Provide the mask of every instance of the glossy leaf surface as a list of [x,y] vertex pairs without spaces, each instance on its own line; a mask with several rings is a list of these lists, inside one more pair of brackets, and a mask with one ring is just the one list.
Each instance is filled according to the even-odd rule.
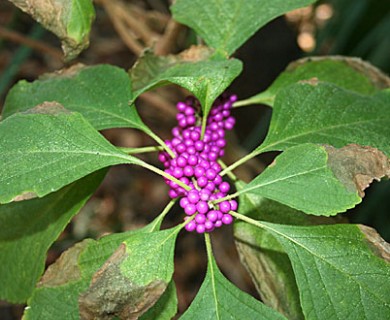
[[257,152],[261,152],[273,150],[282,150],[298,144],[307,143],[329,144],[335,147],[341,147],[352,143],[364,146],[370,146],[376,148],[390,156],[390,90],[384,90],[372,96],[365,96],[343,89],[331,84],[318,82],[319,83],[300,83],[289,86],[279,92],[276,98],[269,131],[264,142],[257,148]]
[[300,59],[289,64],[285,71],[281,73],[271,86],[264,91],[252,97],[238,103],[238,105],[261,104],[265,104],[272,107],[274,103],[275,97],[280,90],[288,86],[296,83],[302,81],[314,80],[331,83],[339,87],[362,94],[372,94],[382,89],[390,86],[390,79],[379,70],[368,63],[356,58],[336,56],[328,56],[324,57],[312,57]]
[[173,83],[185,88],[198,98],[202,105],[203,115],[207,115],[214,101],[230,84],[238,75],[242,69],[242,63],[236,59],[229,59],[221,58],[216,56],[212,57],[212,51],[203,47],[193,47],[177,56],[158,57],[147,51],[134,67],[129,71],[134,85],[134,99],[142,93],[155,87],[169,83]]
[[219,269],[213,257],[209,255],[209,261],[206,276],[200,290],[188,309],[180,319],[186,320],[205,319],[209,320],[220,319],[276,319],[285,319],[284,317],[272,309],[264,305],[249,295],[240,290],[226,279]]
[[328,163],[328,153],[324,147],[311,144],[302,144],[288,149],[276,158],[273,164],[268,167],[241,190],[240,193],[245,193],[254,194],[277,201],[296,209],[315,215],[323,215],[327,216],[336,214],[354,206],[361,201],[356,189],[350,189],[337,178]]
[[223,51],[230,55],[255,33],[260,28],[275,18],[291,10],[306,6],[316,1],[314,0],[243,0],[239,1],[233,0],[211,0],[206,3],[201,0],[177,0],[171,8],[174,18],[178,21],[194,29],[197,34],[202,37],[209,46]]
[[25,111],[38,105],[45,102],[55,101],[61,104],[67,109],[81,113],[97,130],[119,127],[123,127],[136,128],[145,131],[149,130],[143,123],[138,114],[134,106],[130,106],[129,104],[133,97],[131,82],[126,72],[122,69],[108,65],[99,65],[90,67],[80,65],[76,65],[72,67],[53,74],[48,74],[31,83],[24,80],[18,82],[10,91],[6,98],[3,112],[2,114],[4,119],[17,112]]
[[0,185],[7,186],[0,191],[0,202],[5,203],[12,201],[16,197],[26,194],[41,197],[91,173],[105,167],[122,163],[140,163],[138,159],[121,152],[100,135],[80,114],[71,112],[56,104],[49,103],[41,105],[25,113],[16,114],[0,122],[0,161],[2,165],[0,169]]
[[303,311],[306,319],[383,319],[387,317],[390,311],[390,287],[389,283],[390,269],[390,264],[374,254],[370,248],[368,240],[356,225],[303,226],[293,226],[264,223],[260,223],[274,235],[288,254],[292,264],[300,294]]

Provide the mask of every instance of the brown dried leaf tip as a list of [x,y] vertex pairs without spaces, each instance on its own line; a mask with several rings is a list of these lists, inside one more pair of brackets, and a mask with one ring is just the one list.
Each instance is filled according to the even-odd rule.
[[72,112],[63,107],[60,103],[53,101],[51,102],[44,102],[22,113],[27,114],[46,114],[50,115],[67,114],[71,113]]
[[370,227],[363,225],[358,225],[358,226],[360,230],[365,236],[368,243],[372,251],[379,257],[383,259],[388,262],[390,262],[390,244],[385,241],[378,233],[376,230]]
[[72,247],[62,253],[60,257],[56,261],[56,262],[49,266],[45,273],[38,284],[38,287],[51,287],[64,285],[70,282],[75,281],[81,279],[81,272],[79,268],[78,261],[80,255],[85,249],[92,241],[91,239],[86,239],[81,242],[76,244]]
[[152,306],[158,300],[165,290],[167,286],[165,282],[157,280],[145,286],[140,286],[135,284],[129,279],[123,275],[120,266],[123,261],[127,256],[126,247],[123,243],[106,262],[95,274],[92,279],[90,287],[79,297],[79,307],[81,319],[86,320],[98,319],[105,320],[111,319],[116,316],[124,320],[133,320],[137,319]]
[[339,149],[327,145],[325,148],[328,154],[328,165],[336,176],[346,187],[349,191],[357,191],[360,197],[364,197],[364,190],[371,184],[374,179],[378,181],[385,176],[390,177],[390,159],[381,151],[373,147],[351,144]]
[[319,82],[319,79],[316,77],[311,78],[306,80],[300,80],[299,83],[312,85],[313,86],[317,86]]

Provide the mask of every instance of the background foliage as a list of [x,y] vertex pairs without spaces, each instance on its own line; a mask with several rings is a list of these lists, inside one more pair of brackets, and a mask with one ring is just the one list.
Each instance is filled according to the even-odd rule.
[[[278,15],[311,2],[290,1],[257,6],[257,1],[249,1],[239,7],[235,1],[210,2],[207,11],[209,15],[231,21],[238,17],[239,23],[226,24],[198,13],[199,19],[195,20],[187,12],[196,12],[202,7],[197,2],[177,1],[172,8],[174,18],[194,29],[214,51],[201,47],[193,48],[177,56],[159,57],[168,50],[177,50],[182,44],[168,42],[180,38],[180,26],[171,20],[153,52],[145,52],[128,75],[119,68],[106,65],[91,67],[76,66],[64,72],[46,76],[32,83],[20,82],[11,90],[5,101],[1,125],[3,168],[1,184],[7,186],[1,193],[2,226],[13,232],[5,232],[1,244],[4,271],[11,265],[34,263],[32,256],[39,256],[38,264],[27,273],[13,267],[14,276],[5,277],[2,296],[13,302],[23,302],[33,293],[25,318],[38,318],[51,307],[59,319],[65,313],[77,315],[79,306],[83,317],[104,317],[108,314],[141,314],[157,301],[141,318],[171,318],[176,312],[177,298],[172,280],[174,247],[179,227],[159,231],[161,220],[173,204],[165,208],[162,215],[143,229],[105,237],[98,241],[86,240],[73,247],[50,267],[34,291],[34,285],[42,271],[46,251],[98,186],[106,172],[90,173],[115,164],[128,163],[150,168],[147,163],[133,156],[134,142],[121,138],[126,149],[116,149],[94,129],[137,128],[163,147],[161,126],[153,124],[153,117],[158,118],[159,114],[150,108],[148,125],[142,120],[148,112],[139,115],[135,106],[128,107],[138,96],[149,104],[157,106],[165,117],[174,98],[161,87],[157,94],[148,91],[172,83],[187,89],[200,99],[204,116],[209,112],[212,102],[242,70],[241,61],[228,57],[262,26]],[[378,90],[388,86],[388,79],[376,70],[357,60],[338,59],[303,61],[291,66],[266,90],[251,91],[253,96],[240,102],[242,106],[252,103],[263,103],[273,108],[273,115],[266,139],[244,158],[248,160],[263,152],[285,150],[265,172],[246,185],[236,182],[241,199],[242,219],[259,227],[253,230],[245,222],[238,223],[235,230],[240,257],[255,280],[262,277],[247,259],[260,258],[266,266],[272,266],[273,256],[266,253],[257,256],[248,250],[248,245],[277,249],[286,261],[292,261],[286,268],[274,269],[274,274],[282,277],[290,288],[287,294],[300,298],[291,306],[275,306],[283,297],[270,295],[254,281],[265,302],[291,318],[321,318],[344,317],[354,312],[360,317],[378,319],[388,312],[388,285],[388,264],[370,251],[364,239],[374,243],[379,239],[368,229],[338,225],[311,227],[321,221],[293,220],[290,226],[283,226],[285,216],[270,222],[255,222],[273,207],[262,206],[276,200],[279,212],[288,211],[299,217],[297,210],[316,215],[332,215],[352,207],[361,201],[364,187],[355,181],[357,164],[346,165],[339,161],[348,158],[354,163],[365,154],[363,170],[368,177],[379,179],[388,174],[389,136],[389,92]],[[252,311],[273,319],[283,316],[260,304],[233,286],[220,272],[211,252],[210,242],[206,239],[208,262],[206,277],[198,295],[183,316],[190,318],[205,312],[204,317],[223,317],[234,312],[251,317]],[[64,8],[67,19],[51,30],[60,37],[67,58],[71,58],[88,43],[89,22],[95,14],[86,1],[73,1],[71,9]],[[134,28],[134,16],[121,14],[124,22],[113,22],[124,43],[138,56],[140,46],[150,46],[150,37],[158,34],[145,22],[137,42],[127,36],[123,26]],[[117,17],[122,9],[142,10],[147,19],[147,10],[112,2],[100,1],[101,5],[110,17]],[[120,289],[113,308],[101,302],[112,299],[105,290],[112,279],[117,279],[113,287]],[[311,143],[329,144],[338,147],[353,143],[375,147],[384,152],[356,147],[336,150]],[[30,45],[58,58],[58,51],[36,40]],[[148,274],[133,273],[142,256],[150,266]],[[109,256],[110,260],[94,277],[93,285],[87,290],[90,278]],[[53,23],[45,20],[49,12],[34,17],[46,26]],[[67,295],[73,297],[66,309],[58,308]],[[24,50],[11,65],[19,65],[29,50]],[[237,307],[230,310],[231,305],[222,303],[229,294]],[[13,72],[11,68],[0,81],[5,86]],[[69,166],[57,160],[59,155],[77,166]],[[15,256],[15,251],[22,243],[26,253]],[[74,187],[84,187],[83,195],[72,193]],[[162,260],[166,261],[164,270],[153,268]],[[115,141],[119,137],[106,130],[105,135]],[[336,277],[338,285],[331,290],[327,287]],[[25,214],[30,210],[42,213],[37,217]],[[294,269],[296,285],[288,281]],[[14,221],[32,221],[22,227]],[[135,307],[131,310],[125,309],[130,300]],[[144,145],[143,137],[134,135],[140,144]],[[327,106],[337,106],[334,110],[323,112]],[[339,247],[334,247],[334,240],[340,237]],[[40,28],[31,34],[40,38]],[[247,167],[243,176],[253,176]],[[345,305],[351,301],[357,302],[348,309]],[[218,35],[222,25],[229,29]],[[220,302],[203,307],[213,299]],[[15,34],[4,33],[10,39],[15,39]],[[343,291],[345,287],[352,288],[346,296]],[[86,56],[79,59],[94,63]],[[360,266],[369,266],[370,274]],[[36,195],[46,197],[28,200]],[[64,265],[71,267],[63,273]],[[97,260],[90,266],[90,258]]]

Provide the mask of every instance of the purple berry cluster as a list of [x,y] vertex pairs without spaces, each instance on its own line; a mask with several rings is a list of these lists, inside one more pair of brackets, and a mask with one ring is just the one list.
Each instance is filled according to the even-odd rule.
[[165,142],[175,155],[174,159],[166,152],[160,152],[159,159],[165,166],[165,171],[190,187],[189,192],[173,181],[166,179],[166,183],[170,186],[169,197],[174,198],[181,197],[180,204],[186,214],[186,220],[195,214],[195,218],[185,225],[186,231],[195,231],[199,233],[209,232],[225,224],[232,224],[233,218],[228,211],[238,209],[236,200],[224,201],[214,205],[212,201],[225,197],[229,191],[230,187],[229,183],[223,180],[220,174],[222,168],[216,161],[224,155],[224,147],[226,146],[225,131],[234,128],[235,118],[231,116],[232,103],[238,98],[234,95],[223,95],[215,101],[208,117],[204,136],[201,140],[201,119],[199,115],[200,109],[199,103],[194,97],[187,98],[185,102],[178,102],[177,107],[178,113],[176,118],[179,124],[172,129],[173,139]]

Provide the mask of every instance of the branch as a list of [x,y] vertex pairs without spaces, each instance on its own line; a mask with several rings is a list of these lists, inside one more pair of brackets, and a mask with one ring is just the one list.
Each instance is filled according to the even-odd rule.
[[58,49],[52,47],[41,42],[27,37],[17,32],[10,30],[7,29],[1,26],[0,27],[0,38],[6,39],[10,41],[22,44],[31,48],[38,51],[48,54],[54,58],[61,61],[63,60],[63,56],[62,52]]
[[108,15],[114,26],[114,27],[125,44],[135,55],[139,56],[143,52],[144,48],[137,40],[137,38],[132,32],[132,31],[127,28],[123,20],[118,18],[118,14],[121,10],[118,11],[115,1],[99,0],[95,2],[99,2],[104,8]]
[[175,21],[176,20],[171,19],[168,23],[165,29],[165,31],[163,35],[157,43],[154,50],[156,55],[165,55],[171,52],[177,38],[184,26]]

